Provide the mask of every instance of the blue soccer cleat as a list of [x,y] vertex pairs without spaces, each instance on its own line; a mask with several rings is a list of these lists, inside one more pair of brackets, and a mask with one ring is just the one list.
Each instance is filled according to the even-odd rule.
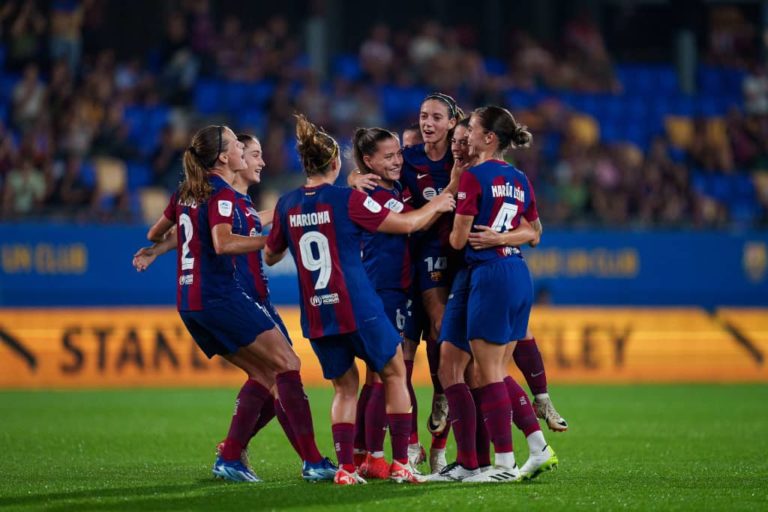
[[302,476],[305,481],[315,482],[320,481],[333,481],[337,471],[338,467],[334,464],[326,457],[320,461],[313,464],[306,461],[303,462],[302,471]]
[[212,470],[214,476],[226,480],[237,482],[249,482],[254,483],[262,481],[257,475],[240,461],[241,460],[230,461],[223,460],[221,457],[217,457]]

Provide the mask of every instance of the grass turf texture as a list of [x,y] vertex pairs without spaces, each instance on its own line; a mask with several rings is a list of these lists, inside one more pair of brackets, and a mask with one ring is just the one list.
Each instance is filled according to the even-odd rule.
[[[228,484],[211,478],[214,444],[225,436],[236,390],[141,390],[41,392],[0,392],[0,510],[261,510],[280,509],[338,511],[402,511],[575,510],[658,509],[675,510],[765,510],[768,506],[768,406],[768,387],[761,385],[663,385],[655,386],[561,386],[551,389],[556,405],[572,427],[567,434],[545,433],[559,456],[561,468],[530,483],[500,484],[427,484],[419,486],[378,482],[353,488],[304,483],[299,476],[300,464],[275,420],[251,443],[251,461],[264,484]],[[333,455],[329,421],[330,389],[310,389],[319,447],[325,454]],[[528,450],[520,432],[514,431],[518,465],[525,461]],[[431,391],[419,389],[423,425]],[[450,439],[449,462],[456,451]]]

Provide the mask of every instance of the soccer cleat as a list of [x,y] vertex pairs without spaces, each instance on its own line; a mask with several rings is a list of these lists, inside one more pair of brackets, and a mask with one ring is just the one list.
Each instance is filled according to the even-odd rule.
[[412,467],[416,467],[420,464],[426,460],[426,452],[423,446],[418,443],[413,444],[409,444],[408,449],[408,455],[409,463]]
[[384,457],[374,457],[372,454],[368,453],[366,459],[360,467],[358,471],[361,476],[367,479],[387,479],[390,474],[390,466],[387,462]]
[[367,484],[366,480],[359,476],[356,470],[350,473],[342,468],[339,468],[336,473],[333,480],[335,484],[340,485],[352,485]]
[[558,459],[553,449],[547,444],[539,454],[531,455],[520,470],[521,478],[524,480],[530,480],[535,478],[542,473],[546,471],[550,471],[556,469],[559,463]]
[[302,467],[302,478],[306,481],[314,482],[321,481],[327,481],[334,480],[338,467],[326,457],[317,463],[309,463],[308,461],[304,461]]
[[521,477],[520,472],[516,464],[513,468],[509,468],[502,466],[493,466],[472,476],[467,477],[461,481],[468,483],[510,483],[518,481]]
[[445,453],[446,449],[440,449],[432,448],[430,451],[430,456],[429,460],[430,466],[430,473],[435,474],[439,473],[447,466],[447,462]]
[[552,432],[563,432],[567,431],[568,427],[566,420],[562,418],[553,405],[550,398],[546,397],[541,399],[535,399],[533,404],[537,417],[545,421]]
[[397,483],[422,483],[426,481],[426,478],[422,475],[408,463],[404,464],[394,460],[391,466],[390,465],[389,479]]
[[445,467],[443,470],[438,473],[428,476],[427,479],[430,482],[460,482],[469,477],[476,475],[480,473],[480,469],[468,469],[457,462],[453,462]]
[[226,480],[237,482],[250,482],[254,483],[262,481],[257,475],[239,460],[233,461],[224,461],[221,457],[217,457],[212,470],[214,476]]
[[427,421],[427,427],[429,432],[437,435],[443,432],[447,426],[448,416],[448,404],[447,397],[443,394],[435,394],[433,398],[432,411]]
[[[246,448],[241,451],[240,458],[240,462],[245,466],[250,469],[251,468],[249,460],[248,452]],[[224,446],[224,441],[222,441],[216,445],[216,453],[217,457],[220,457]]]

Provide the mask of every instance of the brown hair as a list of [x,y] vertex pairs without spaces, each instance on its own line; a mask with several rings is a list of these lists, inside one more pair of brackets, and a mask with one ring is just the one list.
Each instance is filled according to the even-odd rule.
[[220,125],[209,125],[197,132],[193,137],[190,146],[186,148],[183,157],[183,165],[185,178],[182,182],[179,189],[179,198],[181,202],[189,203],[193,202],[200,203],[205,202],[212,192],[212,188],[207,179],[207,174],[215,165],[220,154],[227,150],[227,142],[223,140],[223,133],[227,126]]
[[533,137],[526,126],[518,123],[507,109],[493,105],[476,109],[472,115],[477,117],[481,126],[486,130],[494,133],[497,137],[499,141],[498,151],[503,152],[510,147],[514,148],[529,147],[532,141]]
[[377,127],[372,128],[359,128],[356,130],[352,140],[354,160],[359,170],[362,171],[373,172],[373,170],[365,164],[364,156],[370,156],[376,153],[379,142],[389,139],[399,140],[396,134],[388,130]]
[[259,142],[259,140],[255,135],[243,133],[240,133],[236,135],[238,141],[246,145],[252,142]]
[[313,124],[302,114],[296,114],[297,121],[296,130],[297,143],[296,148],[298,152],[305,172],[307,176],[318,175],[325,175],[334,159],[339,155],[339,147],[336,141],[322,129]]

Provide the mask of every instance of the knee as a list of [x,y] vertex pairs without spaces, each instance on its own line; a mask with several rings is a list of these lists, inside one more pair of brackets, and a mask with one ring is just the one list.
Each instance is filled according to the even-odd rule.
[[292,371],[300,371],[301,367],[300,359],[298,357],[292,350],[287,350],[281,354],[277,355],[275,360],[277,368],[276,369],[277,373]]
[[451,364],[445,361],[442,362],[448,364],[441,364],[438,370],[438,377],[443,388],[446,388],[458,383],[462,382],[462,376],[457,370],[454,364]]

